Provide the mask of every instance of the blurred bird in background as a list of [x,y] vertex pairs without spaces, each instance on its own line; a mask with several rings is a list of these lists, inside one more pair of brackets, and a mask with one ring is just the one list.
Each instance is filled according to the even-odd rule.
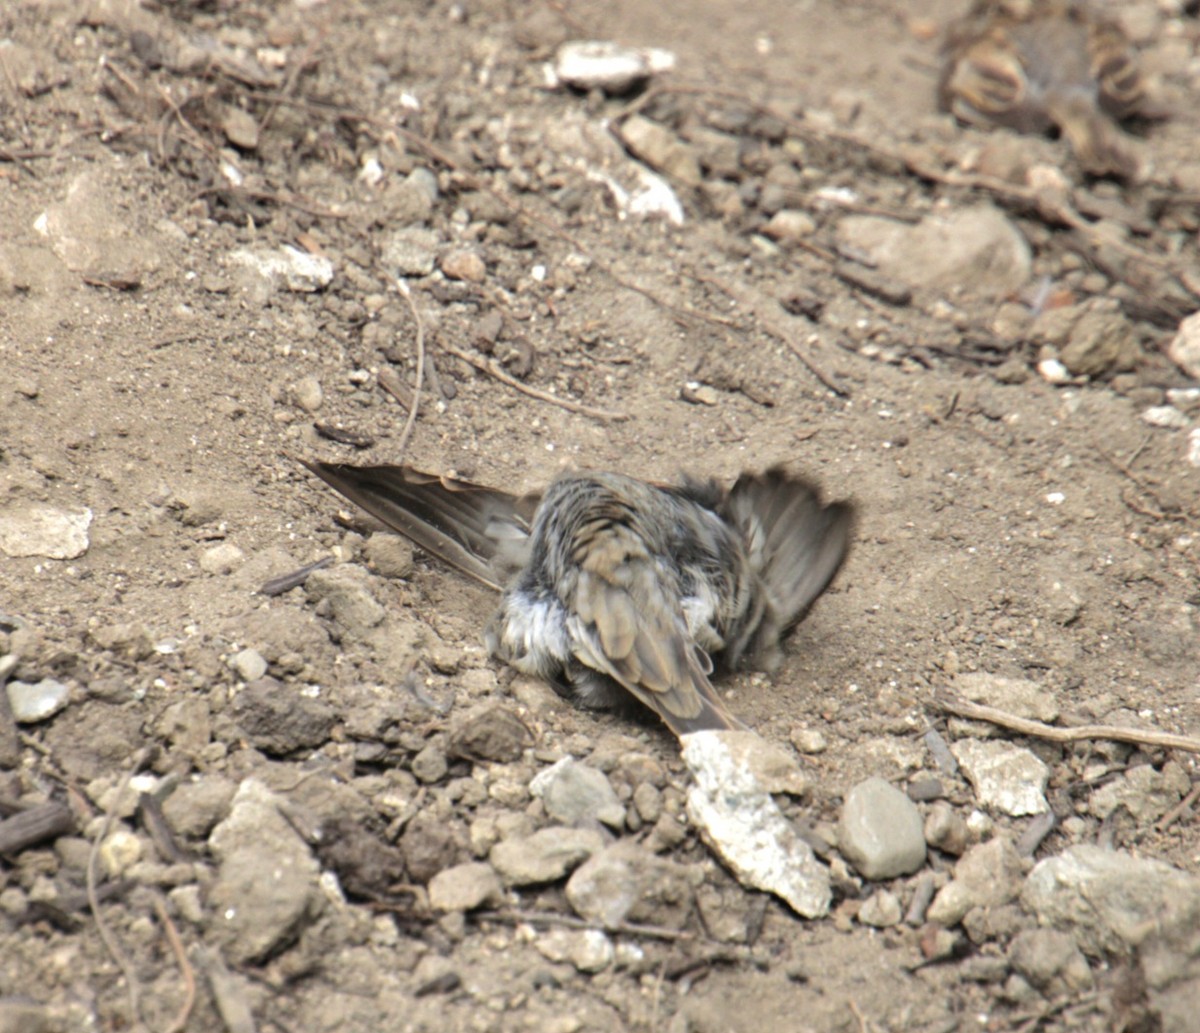
[[502,593],[499,609],[486,631],[491,652],[520,671],[547,679],[562,695],[587,707],[609,708],[635,700],[656,713],[677,736],[698,730],[741,727],[714,691],[709,675],[746,666],[773,670],[782,660],[781,643],[834,577],[848,552],[854,513],[848,502],[823,503],[815,486],[780,469],[740,476],[729,490],[714,482],[686,479],[676,486],[660,486],[611,472],[563,473],[542,493],[524,497],[403,466],[364,466],[311,462],[304,465],[341,494],[440,559]]
[[1005,126],[1024,133],[1044,133],[1056,127],[1067,140],[1083,168],[1092,175],[1135,178],[1140,165],[1133,142],[1116,123],[1143,111],[1147,102],[1147,87],[1134,46],[1119,28],[1076,0],[977,0],[970,12],[948,30],[943,50],[945,62],[939,85],[939,105],[967,124]]

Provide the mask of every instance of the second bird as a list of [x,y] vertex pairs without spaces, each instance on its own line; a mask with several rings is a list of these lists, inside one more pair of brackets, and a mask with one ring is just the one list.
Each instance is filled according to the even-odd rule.
[[359,466],[313,462],[307,467],[341,494],[439,558],[504,594],[486,635],[492,653],[522,672],[544,677],[563,695],[589,707],[615,707],[634,699],[656,712],[677,736],[704,729],[740,727],[713,689],[709,675],[746,666],[772,670],[782,659],[780,644],[835,576],[848,550],[854,513],[848,502],[823,503],[815,486],[780,469],[742,476],[727,490],[713,481],[685,480],[675,486],[660,486],[616,473],[563,473],[541,494],[521,497],[455,479],[428,475],[404,466]]

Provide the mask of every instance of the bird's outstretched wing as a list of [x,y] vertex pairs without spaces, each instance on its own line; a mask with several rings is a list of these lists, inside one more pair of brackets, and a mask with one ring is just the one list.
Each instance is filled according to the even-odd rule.
[[744,474],[736,481],[722,507],[722,516],[741,532],[751,568],[763,582],[783,635],[799,622],[836,575],[847,553],[854,523],[854,507],[848,502],[824,503],[816,486],[777,467],[761,474]]
[[462,480],[424,473],[403,465],[360,466],[301,460],[307,468],[349,500],[442,561],[496,590],[501,590],[511,573],[527,561],[530,524],[538,499],[535,495],[522,497]]

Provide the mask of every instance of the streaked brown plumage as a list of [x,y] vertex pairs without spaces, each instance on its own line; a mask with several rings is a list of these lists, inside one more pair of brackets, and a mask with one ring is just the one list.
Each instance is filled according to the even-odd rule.
[[611,472],[565,473],[542,493],[524,497],[399,466],[362,467],[314,462],[305,464],[334,489],[433,554],[504,594],[486,635],[492,653],[520,670],[546,678],[563,694],[587,706],[611,707],[633,698],[656,712],[677,735],[708,728],[739,727],[711,686],[710,674],[748,664],[772,669],[781,661],[781,639],[799,622],[839,569],[849,544],[854,512],[848,503],[823,504],[814,486],[781,470],[744,475],[727,491],[712,481],[685,480],[677,486],[660,486]]
[[1043,133],[1056,126],[1063,133],[1084,169],[1094,175],[1136,176],[1139,164],[1132,142],[1116,123],[1140,111],[1148,97],[1134,46],[1116,25],[1092,14],[1087,5],[1074,0],[978,0],[970,12],[948,30],[944,51],[946,61],[938,88],[941,107],[969,124],[1006,126],[1025,133]]

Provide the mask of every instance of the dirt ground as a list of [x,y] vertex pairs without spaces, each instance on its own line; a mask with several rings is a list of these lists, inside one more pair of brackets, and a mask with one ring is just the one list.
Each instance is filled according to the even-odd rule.
[[[1134,127],[1150,170],[1141,183],[1090,182],[1061,141],[963,128],[936,110],[937,34],[965,5],[943,1],[676,3],[13,0],[0,11],[0,513],[33,504],[91,512],[87,551],[67,559],[7,556],[0,565],[1,648],[17,657],[14,679],[58,679],[70,703],[48,721],[22,725],[19,754],[0,772],[0,804],[65,798],[79,823],[65,843],[43,845],[0,860],[0,997],[50,1003],[40,1025],[0,1028],[121,1030],[133,1027],[127,985],[132,971],[154,1029],[167,1029],[184,999],[184,980],[154,904],[212,881],[204,833],[190,840],[188,869],[151,886],[134,876],[102,907],[131,971],[122,973],[81,900],[80,848],[99,831],[102,803],[142,749],[157,780],[257,777],[319,823],[346,813],[346,797],[313,784],[332,782],[355,795],[358,819],[393,844],[422,807],[462,835],[455,861],[472,860],[467,833],[489,806],[541,820],[536,800],[469,801],[464,787],[566,755],[647,754],[668,784],[682,780],[677,744],[659,728],[577,710],[496,669],[480,635],[490,599],[475,586],[419,554],[399,579],[371,575],[371,588],[401,629],[387,643],[340,634],[338,620],[302,589],[268,597],[257,590],[267,579],[334,553],[361,563],[362,536],[335,521],[344,505],[300,466],[298,456],[357,462],[400,460],[406,410],[378,386],[389,371],[411,386],[416,372],[416,324],[395,283],[406,267],[434,380],[426,379],[404,460],[512,489],[530,488],[566,465],[671,479],[681,470],[727,478],[781,462],[813,476],[861,511],[853,552],[841,575],[791,641],[782,671],[723,684],[731,708],[769,740],[818,732],[826,747],[803,758],[815,789],[798,811],[820,826],[836,822],[841,795],[876,773],[901,786],[938,770],[921,736],[945,721],[929,701],[957,673],[983,671],[1034,681],[1067,720],[1134,726],[1200,736],[1198,467],[1187,459],[1200,412],[1189,378],[1164,355],[1180,319],[1198,308],[1200,23],[1178,5],[1137,1],[1110,5],[1137,41],[1172,114]],[[694,915],[686,938],[617,935],[617,962],[589,974],[536,942],[547,927],[461,915],[440,918],[422,907],[423,886],[389,908],[329,889],[322,916],[269,956],[232,966],[229,996],[254,1017],[219,1015],[211,980],[197,979],[187,1030],[816,1030],[1118,1029],[1120,958],[1091,959],[1096,988],[1086,994],[1017,1001],[977,959],[1003,955],[1003,942],[974,943],[935,964],[922,964],[921,929],[855,922],[857,901],[873,887],[839,885],[833,917],[799,920],[781,903],[740,890],[693,834],[667,855],[696,871],[741,933],[724,942]],[[1195,819],[1102,821],[1085,804],[1097,769],[1124,770],[1134,749],[1103,744],[1031,744],[1052,769],[1050,800],[1079,819],[1052,832],[1035,856],[1105,841],[1200,875],[1200,829]],[[845,268],[876,228],[985,210],[1017,235],[947,279]],[[608,96],[547,87],[544,66],[564,39],[595,39],[670,49],[677,56],[649,93]],[[251,647],[288,697],[326,700],[334,721],[321,742],[275,754],[247,737],[236,702],[246,679],[232,658]],[[448,773],[425,783],[408,772],[463,710],[495,695],[536,737],[533,753],[510,768],[451,758]],[[683,206],[682,224],[623,212],[598,170],[623,183],[634,165],[610,135],[636,118],[666,129],[668,178]],[[1046,328],[1045,308],[1094,312],[1118,328],[1124,358],[1056,384],[1037,368],[1075,339]],[[231,256],[289,245],[331,262],[332,278],[318,290],[272,282]],[[983,177],[980,168],[1019,163],[1060,171],[1057,208]],[[198,914],[173,919],[198,971],[214,936],[202,891]],[[397,700],[398,726],[383,745],[361,730],[362,698]],[[517,909],[566,913],[561,885],[521,892]],[[942,776],[963,815],[972,809],[962,778]],[[551,396],[530,396],[450,350]],[[1151,425],[1145,411],[1172,403],[1170,426]],[[341,428],[365,449],[329,439],[314,427]],[[992,816],[1015,837],[1031,819]]]

